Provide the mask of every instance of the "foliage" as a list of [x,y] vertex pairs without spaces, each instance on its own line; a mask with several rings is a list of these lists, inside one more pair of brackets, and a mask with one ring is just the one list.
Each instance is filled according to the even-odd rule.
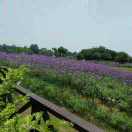
[[113,60],[117,53],[114,51],[107,49],[104,47],[100,46],[99,48],[95,48],[87,49],[82,50],[78,55],[78,59],[94,60]]
[[4,45],[0,45],[0,51],[6,52],[9,53],[30,53],[31,52],[30,49],[24,46],[25,47],[19,47],[14,45],[10,45],[2,44]]
[[124,112],[126,114],[125,119],[127,118],[124,123],[127,124],[125,130],[130,130],[132,129],[131,124],[132,126],[131,108],[132,110],[131,103],[132,105],[131,98],[131,93],[132,91],[131,86],[128,86],[120,81],[109,77],[106,77],[98,78],[90,74],[88,75],[83,73],[81,74],[69,74],[71,73],[59,74],[52,70],[48,71],[40,70],[42,71],[32,69],[29,73],[26,80],[24,82],[24,86],[28,87],[34,92],[60,105],[64,106],[68,108],[73,112],[78,114],[87,120],[93,120],[93,116],[97,122],[102,122],[110,127],[111,126],[112,128],[116,128],[116,130],[124,130],[124,128],[122,128],[122,124],[118,121],[114,123],[114,118],[118,118],[119,117],[115,117],[115,112],[119,112],[123,119]]
[[37,44],[31,44],[30,47],[32,53],[37,54],[39,53],[39,48]]
[[38,48],[40,47],[36,44],[32,44],[28,47],[24,46],[25,47],[19,47],[14,45],[10,45],[2,44],[4,45],[0,45],[0,51],[10,53],[22,53],[31,54],[31,53],[44,55],[48,56],[65,57],[72,58],[76,58],[80,60],[84,59],[87,60],[105,60],[109,61],[126,62],[132,62],[132,57],[130,57],[127,53],[123,52],[119,52],[119,53],[113,50],[108,49],[102,46],[94,48],[86,49],[84,49],[77,53],[78,52],[72,52],[65,48],[66,47],[61,46],[57,48],[48,49],[46,48]]
[[125,62],[130,62],[131,60],[131,58],[127,53],[123,52],[118,52],[108,49],[104,47],[101,46],[97,48],[85,49],[81,50],[78,54],[77,57],[78,59],[93,60],[110,60],[124,63]]
[[46,49],[48,48],[38,48],[40,47],[36,44],[32,44],[28,47],[24,46],[25,47],[19,47],[14,45],[10,45],[2,44],[4,45],[0,45],[0,51],[8,53],[19,53],[34,54],[42,54],[48,56],[53,56],[53,55],[57,57],[64,57],[68,56],[71,57],[71,55],[74,59],[76,57],[76,53],[74,51],[73,53],[71,52],[67,49],[61,46],[58,48]]
[[[20,115],[18,115],[12,119],[9,120],[4,123],[2,128],[0,128],[0,131],[3,132],[10,132],[8,131],[15,132],[29,132],[31,130],[36,130],[40,132],[50,132],[52,131],[50,127],[49,129],[49,126],[54,126],[52,125],[56,126],[56,132],[57,132],[58,128],[61,127],[65,128],[66,129],[70,127],[71,125],[64,121],[62,121],[56,118],[52,118],[48,120],[45,122],[42,117],[42,113],[34,113],[36,114],[24,116]],[[35,118],[36,120],[33,119]]]
[[110,123],[113,127],[119,127],[120,130],[127,131],[131,131],[132,129],[132,119],[129,118],[126,113],[114,112],[111,114],[111,118]]
[[123,52],[119,52],[116,57],[115,60],[115,61],[123,63],[128,62],[129,62],[129,55],[127,53]]
[[[17,82],[19,81],[23,82],[23,81],[25,78],[25,76],[28,71],[26,67],[22,66],[20,68],[16,69],[11,69],[9,68],[4,78],[2,74],[0,77],[2,81],[2,82],[0,85],[0,132],[10,132],[8,131],[15,132],[28,132],[32,130],[36,130],[40,132],[49,132],[53,131],[50,126],[54,126],[54,131],[58,132],[60,127],[67,128],[71,127],[71,124],[68,123],[64,121],[54,118],[52,118],[48,120],[45,122],[43,119],[42,113],[36,113],[32,115],[29,114],[25,116],[21,115],[15,115],[14,114],[17,110],[20,104],[23,105],[26,103],[27,103],[28,99],[24,96],[16,96],[15,91],[15,87]],[[12,117],[13,114],[14,116]],[[5,97],[7,98],[4,98]],[[11,98],[8,98],[9,97]]]
[[54,55],[57,56],[63,57],[66,56],[67,52],[68,54],[68,50],[67,49],[63,47],[59,47],[58,49],[56,48],[52,48]]
[[53,51],[49,49],[45,48],[40,49],[40,52],[39,53],[43,55],[52,56],[54,55]]
[[[22,66],[23,67],[18,68],[20,69],[15,69],[13,70],[9,68],[7,74],[6,72],[6,76],[4,78],[1,74],[0,78],[2,79],[2,83],[0,85],[0,119],[1,117],[0,125],[4,124],[4,122],[8,120],[11,115],[16,111],[16,105],[17,104],[16,100],[22,101],[22,98],[15,98],[14,95],[15,90],[15,86],[18,81],[22,81],[24,79],[23,77],[26,71],[26,68]],[[24,99],[23,101],[25,102]],[[16,102],[16,104],[14,103]]]
[[97,119],[105,120],[105,121],[109,122],[108,117],[109,119],[110,113],[109,115],[109,110],[106,106],[102,105],[101,105],[99,106],[98,106],[95,112],[95,115]]

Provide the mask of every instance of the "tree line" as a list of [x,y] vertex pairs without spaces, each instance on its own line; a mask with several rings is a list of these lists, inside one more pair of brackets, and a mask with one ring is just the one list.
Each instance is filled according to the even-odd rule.
[[106,48],[102,46],[93,48],[85,49],[83,49],[79,52],[72,52],[65,48],[61,46],[57,48],[48,49],[46,48],[38,48],[40,47],[36,44],[32,44],[28,47],[24,46],[25,47],[14,46],[16,45],[9,45],[4,44],[0,45],[0,51],[1,51],[9,53],[19,53],[34,54],[38,54],[50,56],[63,57],[74,58],[80,60],[99,60],[113,61],[122,63],[131,62],[132,62],[132,57],[126,53],[124,52],[119,52],[112,50]]
[[102,46],[99,46],[101,47],[86,49],[84,49],[79,52],[77,56],[78,59],[93,60],[105,60],[119,62],[123,63],[128,62],[132,62],[132,57],[125,52],[119,52],[112,50],[106,48]]

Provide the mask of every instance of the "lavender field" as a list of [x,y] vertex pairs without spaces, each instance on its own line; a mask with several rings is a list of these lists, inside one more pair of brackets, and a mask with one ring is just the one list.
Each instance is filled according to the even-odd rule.
[[25,64],[27,65],[34,66],[38,66],[42,68],[50,68],[58,71],[63,73],[64,72],[82,72],[89,73],[97,75],[101,75],[112,76],[114,78],[116,78],[121,79],[127,83],[132,83],[132,73],[116,69],[116,70],[113,68],[109,66],[102,64],[98,64],[83,60],[81,61],[71,59],[61,58],[51,57],[40,55],[36,55],[18,54],[13,54],[8,53],[0,52],[0,60],[9,61],[7,62],[13,63],[17,65]]
[[30,70],[25,78],[25,81],[23,82],[23,86],[28,88],[34,92],[61,106],[65,107],[74,113],[89,121],[93,122],[107,131],[123,131],[132,132],[132,72],[124,71],[118,68],[114,68],[111,66],[103,64],[99,64],[89,61],[70,59],[62,57],[51,57],[42,55],[28,54],[20,54],[0,52],[0,64],[5,65],[11,67],[18,67],[21,65],[28,65]]

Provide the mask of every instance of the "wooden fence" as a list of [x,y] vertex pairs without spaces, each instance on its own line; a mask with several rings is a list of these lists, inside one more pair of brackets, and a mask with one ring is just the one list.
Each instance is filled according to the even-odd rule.
[[[28,96],[30,101],[23,106],[16,112],[9,117],[11,118],[17,114],[22,113],[30,107],[31,107],[31,114],[38,112],[43,112],[43,118],[45,121],[49,119],[50,117],[49,113],[50,113],[58,118],[65,120],[72,123],[74,128],[78,131],[81,132],[103,132],[103,130],[97,127],[91,123],[88,122],[73,114],[64,108],[62,107],[60,107],[43,98],[42,98],[39,96],[38,96],[27,89],[24,88],[19,85],[19,82],[16,87],[16,92],[17,92],[22,95]],[[0,72],[3,76],[4,77],[6,76],[6,72],[8,72],[8,69],[4,67],[0,67]],[[11,96],[7,94],[2,98],[5,98],[6,101],[10,101],[11,100]],[[36,130],[32,130],[29,132],[37,132]],[[54,126],[50,126],[52,130],[53,128],[54,130]],[[2,81],[0,78],[0,83],[2,83]]]
[[16,89],[16,91],[20,94],[25,95],[29,97],[29,102],[26,104],[15,113],[13,114],[20,113],[24,112],[27,108],[31,107],[32,109],[31,108],[31,113],[40,112],[40,111],[44,113],[43,115],[44,120],[48,120],[50,118],[49,113],[50,113],[60,119],[62,119],[72,123],[74,128],[78,131],[81,132],[102,132],[104,131],[91,123],[88,122],[73,114],[64,108],[62,107],[60,107],[41,97],[24,88],[19,85],[18,85]]

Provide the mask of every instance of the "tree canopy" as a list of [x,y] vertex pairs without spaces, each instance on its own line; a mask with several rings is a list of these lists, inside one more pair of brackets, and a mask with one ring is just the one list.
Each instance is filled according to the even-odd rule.
[[131,61],[132,60],[131,58],[127,53],[123,52],[117,52],[113,50],[108,49],[104,47],[100,46],[100,47],[88,49],[84,49],[80,51],[77,55],[77,59],[93,60],[106,60],[120,62],[122,63]]
[[32,44],[28,47],[24,46],[25,47],[20,47],[13,45],[9,45],[4,44],[0,45],[0,51],[10,53],[18,53],[35,54],[40,54],[48,56],[64,57],[73,58],[80,60],[101,60],[114,61],[122,63],[128,62],[132,62],[132,57],[127,54],[128,53],[122,52],[117,52],[113,50],[111,50],[102,46],[98,47],[91,48],[87,49],[83,49],[79,52],[72,52],[65,48],[66,47],[61,46],[57,48],[48,49],[46,48],[38,48],[40,47],[36,44]]

